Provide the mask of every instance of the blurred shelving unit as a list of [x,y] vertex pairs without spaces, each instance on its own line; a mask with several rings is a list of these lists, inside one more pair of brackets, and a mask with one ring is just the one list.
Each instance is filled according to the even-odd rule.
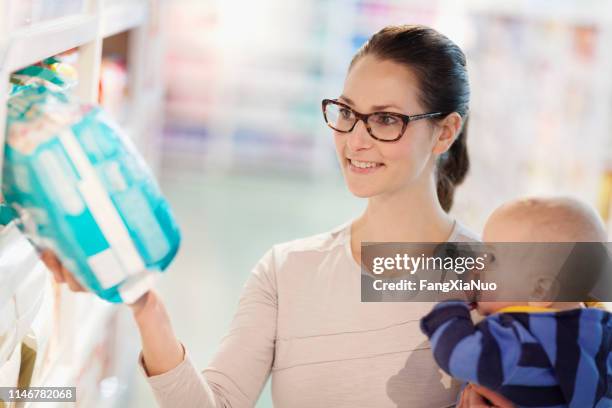
[[[608,45],[612,37],[612,3],[599,0],[578,1],[570,0],[533,2],[524,0],[513,0],[506,2],[491,2],[473,0],[465,3],[470,30],[463,45],[467,55],[472,86],[471,118],[469,134],[472,171],[459,193],[470,200],[458,200],[458,210],[467,219],[479,220],[475,225],[482,225],[485,214],[503,202],[521,196],[562,194],[574,196],[598,208],[605,217],[600,197],[608,170],[606,164],[612,144],[612,51]],[[495,191],[494,202],[486,194]]]
[[[36,1],[5,0],[0,3],[0,169],[2,163],[6,121],[6,107],[11,73],[49,57],[77,48],[78,96],[83,102],[98,103],[101,65],[110,38],[118,39],[124,46],[112,51],[122,53],[127,63],[128,82],[124,113],[118,120],[153,170],[157,170],[159,138],[161,134],[164,90],[164,83],[161,69],[163,46],[161,11],[163,0],[40,0]],[[39,339],[41,344],[46,344],[45,358],[41,366],[35,367],[32,386],[78,386],[77,406],[98,407],[116,406],[126,398],[127,387],[136,366],[135,355],[137,345],[133,339],[124,339],[127,310],[107,303],[92,295],[71,292],[64,286],[56,286],[50,279],[46,288],[47,299],[35,322],[49,338]],[[63,405],[47,403],[49,407]]]
[[[165,164],[172,166],[174,156],[178,165],[191,165],[211,171],[257,170],[288,173],[309,174],[326,173],[334,164],[330,137],[325,137],[320,102],[326,96],[322,86],[324,58],[320,48],[328,38],[324,33],[326,25],[325,2],[317,1],[292,4],[280,1],[240,4],[240,13],[233,12],[231,2],[183,1],[169,6],[169,18],[182,28],[169,33],[168,39],[173,45],[168,54],[168,63],[174,67],[167,80],[169,90],[166,108],[167,130],[164,140]],[[197,26],[200,36],[189,35]],[[260,30],[264,26],[273,28],[269,30]]]

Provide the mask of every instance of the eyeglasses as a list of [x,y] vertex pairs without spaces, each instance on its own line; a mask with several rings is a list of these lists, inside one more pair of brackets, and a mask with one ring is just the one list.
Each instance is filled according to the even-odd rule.
[[362,114],[353,110],[351,107],[336,100],[324,99],[322,102],[322,107],[325,120],[329,127],[339,132],[348,133],[352,131],[359,120],[363,121],[370,136],[378,141],[387,142],[393,142],[398,140],[402,137],[409,122],[416,120],[435,117],[445,114],[440,112],[412,115],[408,115],[392,112],[375,112],[368,114]]

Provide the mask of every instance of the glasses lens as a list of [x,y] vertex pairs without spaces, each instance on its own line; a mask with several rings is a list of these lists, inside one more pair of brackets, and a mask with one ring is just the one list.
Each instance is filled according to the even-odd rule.
[[325,110],[325,114],[327,119],[327,123],[336,130],[341,131],[349,131],[352,127],[355,121],[355,116],[351,110],[343,106],[332,103],[327,103]]
[[403,129],[404,123],[401,117],[385,113],[378,114],[375,114],[369,117],[368,124],[374,136],[383,140],[393,140],[399,137]]

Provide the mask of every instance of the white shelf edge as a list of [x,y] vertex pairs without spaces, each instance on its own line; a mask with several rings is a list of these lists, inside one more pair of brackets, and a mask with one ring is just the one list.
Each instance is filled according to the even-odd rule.
[[9,34],[5,59],[4,70],[8,72],[12,72],[29,66],[46,58],[88,43],[94,40],[106,37],[141,26],[146,22],[148,9],[146,3],[137,3],[112,6],[104,10],[99,14],[82,14],[55,19],[20,28]]
[[92,41],[97,37],[96,27],[97,19],[94,15],[77,15],[58,19],[33,25],[15,31],[9,38],[6,62],[7,71],[12,72],[23,68],[49,57]]
[[137,4],[118,5],[110,7],[102,12],[101,35],[104,38],[126,31],[144,24],[147,16],[147,9],[145,5],[141,3]]

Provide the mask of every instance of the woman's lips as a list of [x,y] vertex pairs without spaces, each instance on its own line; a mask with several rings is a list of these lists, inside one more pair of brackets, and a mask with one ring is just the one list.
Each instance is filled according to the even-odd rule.
[[380,170],[385,166],[383,163],[366,161],[362,161],[354,160],[347,158],[347,164],[350,171],[357,174],[370,174]]

